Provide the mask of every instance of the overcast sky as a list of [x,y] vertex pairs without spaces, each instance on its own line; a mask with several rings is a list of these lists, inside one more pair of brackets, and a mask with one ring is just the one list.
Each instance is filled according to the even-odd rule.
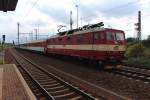
[[[138,11],[141,10],[142,14],[142,38],[145,39],[150,33],[150,23],[149,25],[150,19],[150,0],[97,0],[18,0],[18,3],[15,11],[13,12],[7,12],[7,13],[0,11],[0,35],[5,34],[6,34],[6,41],[11,42],[13,41],[11,40],[17,40],[17,22],[21,23],[20,24],[20,32],[23,33],[28,33],[33,32],[35,35],[35,30],[38,26],[39,24],[39,31],[40,35],[54,35],[57,31],[58,25],[65,25],[68,27],[65,29],[69,29],[70,13],[71,10],[73,13],[73,27],[76,28],[77,10],[75,5],[78,5],[79,17],[79,26],[87,24],[92,24],[100,22],[104,22],[105,26],[105,27],[109,27],[124,30],[126,34],[126,37],[135,37],[136,35],[134,23],[137,23],[138,17]],[[23,41],[27,40],[29,39],[29,35],[22,35],[20,36],[22,40]]]

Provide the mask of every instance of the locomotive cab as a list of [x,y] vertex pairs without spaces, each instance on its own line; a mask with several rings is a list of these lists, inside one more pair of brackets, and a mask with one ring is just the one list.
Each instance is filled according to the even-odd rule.
[[107,59],[110,61],[115,62],[119,62],[124,59],[125,47],[125,35],[123,31],[117,30],[110,30],[106,32],[106,42],[108,47],[107,48]]

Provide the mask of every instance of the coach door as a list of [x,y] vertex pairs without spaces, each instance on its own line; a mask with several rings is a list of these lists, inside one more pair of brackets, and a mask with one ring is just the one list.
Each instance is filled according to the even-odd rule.
[[44,53],[48,53],[47,52],[48,41],[47,39],[44,43]]

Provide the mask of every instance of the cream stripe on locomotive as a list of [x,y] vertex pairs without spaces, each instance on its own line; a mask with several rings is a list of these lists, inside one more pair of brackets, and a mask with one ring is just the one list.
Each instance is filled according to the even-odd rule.
[[48,45],[47,48],[56,49],[70,49],[74,50],[72,49],[77,50],[89,50],[104,51],[125,51],[125,46],[123,45],[111,45],[97,44],[98,45],[95,44],[93,45]]

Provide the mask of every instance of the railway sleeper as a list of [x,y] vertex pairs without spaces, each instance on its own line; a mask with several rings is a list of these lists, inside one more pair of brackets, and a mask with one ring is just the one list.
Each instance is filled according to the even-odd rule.
[[65,89],[65,86],[63,85],[60,86],[48,88],[48,86],[46,90],[49,91],[53,91]]
[[56,87],[46,86],[48,85],[44,86],[43,84],[43,87],[48,89],[51,90],[64,89],[66,87],[64,85],[54,86]]
[[65,92],[71,90],[69,88],[65,88],[65,89],[54,91],[48,91],[53,94],[58,93]]
[[76,97],[76,96],[75,92],[70,92],[68,93],[61,94],[59,95],[55,95],[54,98],[59,99],[59,98],[64,99]]
[[41,83],[41,85],[51,87],[57,86],[62,84],[59,83],[49,84],[50,83]]
[[45,79],[46,80],[50,78],[46,77],[42,77],[32,76],[36,79]]
[[56,81],[52,79],[52,78],[50,79],[46,79],[48,80],[43,79],[39,80],[41,79],[38,79],[39,82],[47,82]]
[[45,80],[38,80],[39,83],[47,83],[48,82],[50,84],[59,83],[57,81],[53,80],[49,81]]
[[67,100],[81,100],[82,96],[78,96],[74,97]]
[[62,95],[69,94],[73,92],[76,93],[73,91],[69,90],[67,91],[55,92],[56,93],[52,92],[54,93],[50,92],[49,93],[55,96]]

